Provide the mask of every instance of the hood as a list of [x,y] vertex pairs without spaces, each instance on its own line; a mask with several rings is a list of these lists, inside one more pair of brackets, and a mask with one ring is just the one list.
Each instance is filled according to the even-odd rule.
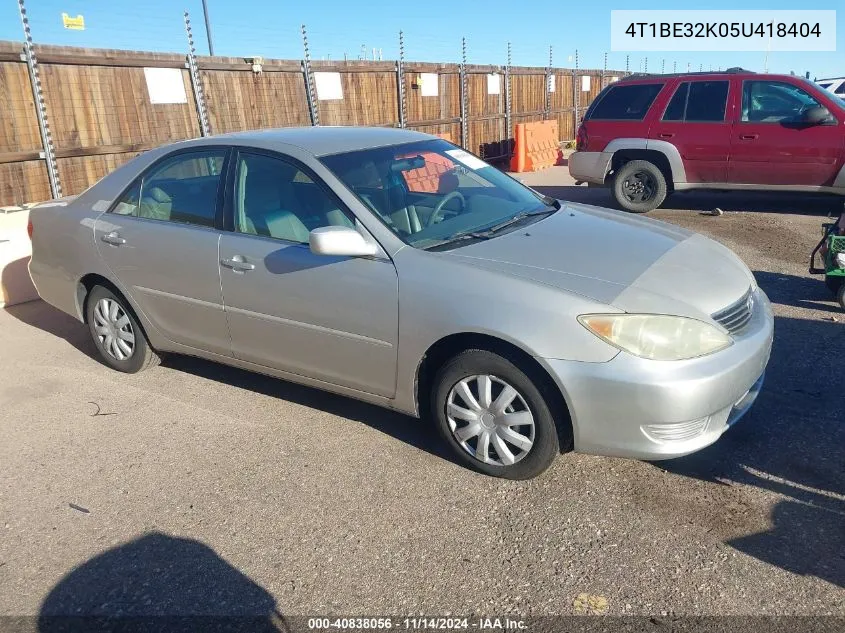
[[580,204],[562,202],[562,209],[545,219],[503,235],[443,253],[471,265],[528,279],[587,297],[624,311],[674,314],[704,319],[738,300],[754,282],[752,274],[741,260],[729,249],[703,236],[666,223],[623,212]]

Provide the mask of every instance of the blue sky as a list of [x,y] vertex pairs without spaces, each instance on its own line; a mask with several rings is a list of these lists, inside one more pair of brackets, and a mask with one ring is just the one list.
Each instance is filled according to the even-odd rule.
[[[238,56],[255,56],[301,59],[303,53],[299,24],[306,23],[312,59],[358,58],[363,46],[371,58],[373,48],[380,49],[385,60],[398,57],[398,30],[405,32],[406,59],[424,61],[460,61],[461,36],[467,37],[468,62],[505,64],[507,41],[512,43],[514,65],[548,65],[549,45],[553,46],[554,65],[572,66],[577,48],[581,68],[600,68],[609,45],[610,10],[638,8],[627,3],[565,2],[558,0],[533,0],[526,2],[491,0],[434,0],[399,2],[392,0],[208,0],[215,54]],[[200,0],[26,0],[35,41],[62,45],[184,52],[186,45],[181,15],[184,8],[191,12],[199,53],[207,52]],[[822,0],[804,8],[811,9],[841,9],[837,17],[837,52],[813,53],[770,53],[770,72],[808,72],[817,77],[845,75],[845,5],[839,0]],[[678,70],[740,66],[762,72],[765,53],[634,53],[630,56],[631,71],[642,70],[647,57],[648,71],[671,71],[675,62]],[[0,39],[20,40],[22,36],[16,0],[0,0]],[[703,2],[695,9],[795,9],[795,3],[784,0],[750,0],[739,5],[734,1]],[[86,31],[73,31],[62,28],[61,13],[85,16]],[[661,0],[642,0],[639,9],[673,9],[694,7]],[[610,68],[625,69],[626,52],[612,52],[607,59]]]

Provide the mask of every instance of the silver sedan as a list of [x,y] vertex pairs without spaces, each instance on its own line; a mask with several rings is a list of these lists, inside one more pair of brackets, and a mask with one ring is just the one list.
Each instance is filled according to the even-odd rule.
[[761,386],[772,343],[773,319],[768,300],[745,265],[730,250],[707,238],[654,220],[544,197],[456,146],[427,134],[391,129],[317,127],[249,132],[187,141],[150,151],[132,160],[77,197],[47,203],[30,212],[33,253],[30,271],[42,299],[85,323],[104,362],[118,371],[136,372],[156,364],[163,353],[188,354],[328,390],[432,420],[458,460],[487,474],[516,479],[537,476],[564,450],[649,459],[677,457],[710,445],[749,408]]

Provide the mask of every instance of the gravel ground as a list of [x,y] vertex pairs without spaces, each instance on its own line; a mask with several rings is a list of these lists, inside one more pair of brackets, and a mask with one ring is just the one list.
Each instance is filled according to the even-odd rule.
[[[453,463],[440,449],[433,430],[415,420],[351,400],[197,360],[175,357],[142,375],[124,376],[98,363],[84,327],[39,301],[0,310],[0,614],[269,614],[526,614],[845,614],[845,418],[841,396],[845,354],[845,315],[836,307],[820,279],[808,277],[805,263],[826,214],[840,209],[838,199],[722,194],[676,195],[653,216],[700,231],[729,245],[747,262],[774,303],[777,321],[775,345],[765,388],[752,412],[713,446],[693,456],[659,464],[572,454],[561,456],[547,473],[532,482],[501,481],[475,474]],[[572,186],[564,170],[557,168],[524,178],[538,188],[567,199],[608,204],[607,191]],[[702,216],[699,212],[718,206],[727,212],[721,217]]]

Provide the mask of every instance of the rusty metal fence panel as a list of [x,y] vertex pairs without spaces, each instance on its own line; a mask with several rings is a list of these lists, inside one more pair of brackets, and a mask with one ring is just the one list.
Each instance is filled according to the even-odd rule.
[[0,42],[0,140],[0,205],[16,205],[28,202],[46,200],[52,196],[45,162],[42,156],[43,147],[36,114],[34,98],[26,64],[22,58],[22,44],[15,42]]
[[259,71],[253,69],[253,63],[242,58],[214,57],[197,57],[197,69],[202,83],[209,126],[212,134],[226,133],[254,129],[300,126],[310,125],[305,84],[300,62],[273,60],[262,60]]
[[[38,53],[45,103],[50,115],[53,144],[63,193],[69,195],[79,193],[109,172],[141,152],[168,142],[195,137],[200,133],[194,100],[184,56],[169,54],[38,46]],[[179,69],[186,97],[184,103],[152,104],[147,93],[145,68]]]
[[[47,46],[36,46],[44,106],[49,113],[53,152],[63,195],[78,193],[138,153],[162,144],[203,135],[202,120],[212,134],[252,129],[310,125],[315,118],[322,125],[400,126],[444,136],[492,162],[507,160],[512,152],[514,124],[551,118],[559,121],[562,140],[573,139],[576,131],[575,106],[581,116],[592,99],[621,72],[531,67],[511,67],[403,62],[400,69],[396,62],[351,61],[347,62],[309,61],[314,108],[312,112],[303,61],[219,57]],[[51,192],[34,96],[20,42],[0,42],[0,128],[0,205],[47,200]],[[150,68],[177,69],[185,91],[184,100],[176,103],[152,103],[145,73]],[[404,112],[401,104],[400,77],[404,87]],[[324,79],[332,86],[327,92]]]

